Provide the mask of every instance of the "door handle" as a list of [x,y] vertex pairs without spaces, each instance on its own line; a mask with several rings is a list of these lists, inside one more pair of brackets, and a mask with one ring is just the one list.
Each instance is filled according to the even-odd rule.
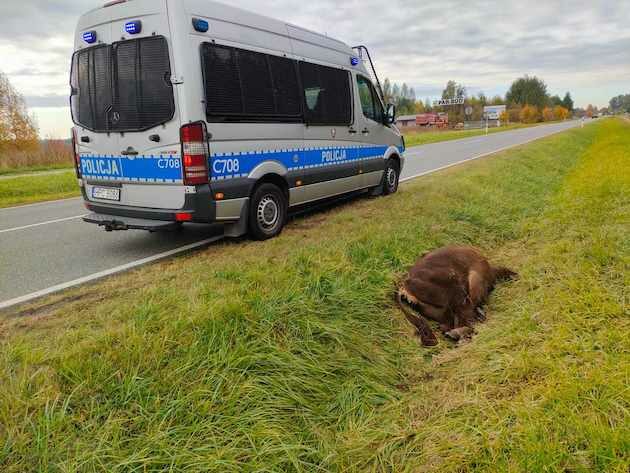
[[363,134],[369,134],[369,130],[367,127],[365,128],[360,132]]
[[351,134],[356,134],[357,132],[357,130],[353,127],[349,127],[348,132]]
[[133,155],[134,156],[138,155],[138,151],[136,151],[133,147],[129,146],[126,150],[122,150],[121,153],[122,155],[127,156]]

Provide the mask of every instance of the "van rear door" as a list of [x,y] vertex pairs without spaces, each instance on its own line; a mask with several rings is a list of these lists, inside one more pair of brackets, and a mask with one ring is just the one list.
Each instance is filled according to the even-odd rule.
[[[86,16],[102,15],[100,20],[109,22],[111,42],[79,50],[73,58],[72,85],[73,89],[72,102],[73,118],[80,127],[77,131],[82,175],[85,182],[87,198],[96,202],[153,208],[176,209],[183,207],[185,196],[182,184],[179,131],[180,126],[175,89],[171,79],[174,73],[170,30],[165,0],[133,0],[105,7]],[[80,28],[89,30],[89,26],[80,24]]]

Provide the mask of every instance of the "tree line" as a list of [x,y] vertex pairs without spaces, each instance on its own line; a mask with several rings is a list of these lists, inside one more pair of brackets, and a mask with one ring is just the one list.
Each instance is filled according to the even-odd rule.
[[630,94],[626,94],[624,95],[619,95],[610,99],[609,104],[609,113],[630,113]]
[[[520,122],[531,123],[541,121],[563,120],[570,116],[574,110],[574,102],[569,91],[562,97],[548,94],[546,82],[536,77],[526,75],[513,81],[504,98],[499,95],[489,98],[482,91],[476,95],[469,95],[465,86],[452,80],[448,82],[442,92],[441,99],[465,98],[465,105],[460,107],[434,107],[428,99],[424,102],[417,99],[413,88],[404,83],[400,86],[385,78],[383,89],[384,96],[386,103],[395,103],[398,115],[415,114],[430,112],[448,112],[450,124],[457,123],[467,120],[477,121],[483,119],[483,107],[490,105],[506,105],[506,111],[501,118],[504,122]],[[473,110],[470,116],[465,116],[465,110],[468,106]]]

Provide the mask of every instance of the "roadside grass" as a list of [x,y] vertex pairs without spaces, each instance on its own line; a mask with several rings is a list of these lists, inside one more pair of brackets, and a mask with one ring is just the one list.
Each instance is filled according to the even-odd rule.
[[13,206],[22,204],[73,197],[80,195],[79,187],[77,181],[74,170],[69,170],[66,172],[40,175],[8,177],[0,179],[0,208]]
[[[388,198],[358,200],[293,221],[279,238],[265,242],[222,242],[207,249],[48,298],[0,318],[0,470],[10,472],[39,471],[384,471],[407,472],[430,471],[629,471],[630,327],[628,321],[630,180],[630,124],[610,119],[415,180]],[[519,270],[520,280],[497,288],[487,309],[489,319],[470,342],[456,347],[442,340],[437,348],[422,349],[392,299],[395,282],[421,252],[452,242],[478,245],[495,261]]]
[[72,164],[64,163],[55,163],[57,164],[42,165],[30,166],[26,166],[11,168],[0,168],[0,176],[9,176],[22,174],[43,172],[53,170],[73,170]]
[[[477,136],[486,134],[485,129],[461,130],[447,130],[441,131],[437,130],[427,131],[403,131],[405,139],[406,146],[414,146],[439,142],[448,141]],[[488,133],[495,133],[530,127],[543,125],[561,122],[545,122],[547,123],[525,124],[512,124],[494,128],[489,128]]]

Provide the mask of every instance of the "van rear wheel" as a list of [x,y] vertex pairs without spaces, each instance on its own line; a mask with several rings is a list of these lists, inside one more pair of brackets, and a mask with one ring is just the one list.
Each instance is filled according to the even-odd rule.
[[265,240],[277,236],[282,230],[286,222],[287,217],[288,203],[285,194],[280,188],[273,184],[269,183],[263,183],[254,190],[249,206],[249,216],[248,223],[251,236],[257,240]]

